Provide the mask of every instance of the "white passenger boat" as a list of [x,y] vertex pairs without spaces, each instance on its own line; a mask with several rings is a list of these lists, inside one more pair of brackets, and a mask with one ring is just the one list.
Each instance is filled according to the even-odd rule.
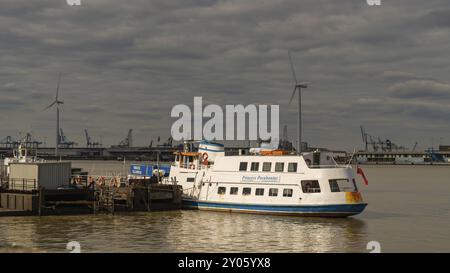
[[301,155],[290,155],[282,151],[268,151],[255,155],[225,156],[224,146],[216,143],[202,142],[199,146],[198,152],[185,151],[176,153],[176,158],[171,167],[169,179],[183,188],[183,205],[189,208],[220,211],[307,216],[334,217],[344,217],[358,214],[362,212],[366,206],[356,185],[355,174],[351,166],[340,166],[336,164],[332,156],[323,152],[305,153]]

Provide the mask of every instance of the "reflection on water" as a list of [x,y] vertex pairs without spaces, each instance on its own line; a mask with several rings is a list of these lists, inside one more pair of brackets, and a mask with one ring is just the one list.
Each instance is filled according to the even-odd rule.
[[[9,250],[29,252],[33,251],[66,252],[66,244],[70,241],[79,241],[84,252],[226,252],[368,252],[365,247],[369,241],[380,241],[382,252],[450,252],[450,199],[449,195],[450,189],[450,167],[420,166],[363,166],[364,170],[369,180],[369,186],[365,186],[359,181],[359,187],[368,206],[362,214],[355,217],[342,219],[306,218],[197,211],[180,211],[92,216],[33,217],[0,218],[0,252]],[[126,172],[130,163],[112,162],[81,162],[72,164],[96,174]],[[18,246],[14,248],[10,247],[14,242]]]
[[364,251],[367,242],[366,233],[365,222],[354,218],[342,219],[304,218],[256,215],[232,213],[188,211],[173,211],[169,212],[139,213],[135,214],[123,214],[112,216],[99,215],[54,217],[3,218],[0,224],[0,245],[10,245],[14,243],[21,247],[38,250],[53,252],[64,252],[67,243],[74,240],[80,242],[84,252],[203,252],[221,251],[232,252],[295,252]]

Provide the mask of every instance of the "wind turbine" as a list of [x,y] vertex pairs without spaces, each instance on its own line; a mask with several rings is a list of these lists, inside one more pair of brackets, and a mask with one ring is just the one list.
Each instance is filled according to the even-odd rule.
[[291,104],[297,90],[298,90],[298,133],[297,151],[300,155],[302,151],[302,116],[301,95],[301,89],[303,88],[307,88],[309,83],[305,82],[298,82],[296,75],[295,69],[292,60],[292,58],[289,50],[288,53],[291,68],[295,82],[294,89],[291,96],[289,103],[289,105]]
[[61,77],[61,73],[60,72],[58,79],[57,87],[56,92],[55,100],[48,106],[44,109],[44,111],[56,105],[56,114],[57,112],[56,121],[56,141],[55,152],[55,156],[58,156],[58,148],[60,141],[60,128],[59,109],[59,105],[65,103],[61,100],[59,100],[59,93]]

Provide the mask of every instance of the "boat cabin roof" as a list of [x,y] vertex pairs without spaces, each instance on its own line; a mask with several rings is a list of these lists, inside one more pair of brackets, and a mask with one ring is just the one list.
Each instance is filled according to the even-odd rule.
[[175,155],[186,156],[194,157],[196,156],[200,156],[200,153],[196,152],[174,152]]

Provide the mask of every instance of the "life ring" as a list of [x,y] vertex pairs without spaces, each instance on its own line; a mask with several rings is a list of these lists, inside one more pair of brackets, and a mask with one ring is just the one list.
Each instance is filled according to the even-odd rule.
[[190,167],[190,169],[196,169],[195,166],[195,164],[191,164]]
[[89,176],[88,179],[88,187],[91,187],[94,183],[95,185],[95,182],[93,178],[91,177],[93,176]]
[[205,151],[202,155],[202,162],[204,165],[208,165],[209,163],[208,159],[209,157],[208,153],[206,152]]
[[109,182],[109,187],[114,187],[115,185],[115,179],[113,176]]
[[117,177],[113,177],[110,182],[110,187],[117,187],[117,189],[120,185],[119,179]]
[[103,186],[105,183],[105,179],[103,176],[98,178],[97,183],[99,186]]

